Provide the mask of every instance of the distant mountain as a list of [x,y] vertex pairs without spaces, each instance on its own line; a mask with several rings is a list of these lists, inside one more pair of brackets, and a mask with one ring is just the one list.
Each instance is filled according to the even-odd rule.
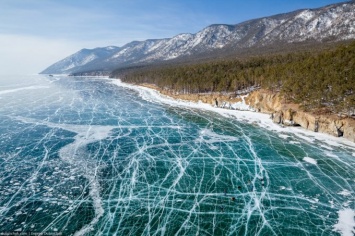
[[239,24],[233,25],[218,24],[209,26],[195,34],[180,34],[172,38],[162,39],[152,39],[144,41],[134,41],[121,47],[112,47],[89,49],[83,49],[76,53],[52,65],[40,73],[47,74],[65,74],[96,71],[104,71],[109,72],[116,68],[182,59],[188,57],[196,57],[210,53],[223,53],[231,50],[236,51],[249,48],[258,47],[265,47],[282,44],[299,43],[310,41],[319,42],[328,41],[340,41],[344,40],[355,39],[355,1],[351,1],[327,6],[316,9],[306,9],[248,21]]
[[111,56],[119,51],[120,47],[110,46],[108,47],[99,48],[91,49],[83,49],[75,53],[52,65],[40,73],[45,74],[68,74],[73,72],[86,65],[91,64],[99,64],[103,60]]

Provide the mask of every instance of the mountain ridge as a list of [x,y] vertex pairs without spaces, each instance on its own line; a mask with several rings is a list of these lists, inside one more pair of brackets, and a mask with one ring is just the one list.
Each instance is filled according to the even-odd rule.
[[181,33],[171,38],[155,39],[149,39],[142,41],[133,41],[120,47],[115,46],[82,50],[67,57],[52,65],[40,73],[47,74],[72,74],[92,71],[108,73],[117,68],[135,65],[144,65],[154,63],[160,63],[192,57],[198,58],[204,55],[220,53],[222,56],[228,52],[233,52],[237,53],[245,49],[260,47],[270,47],[279,44],[287,44],[300,43],[310,41],[318,42],[327,41],[341,41],[355,38],[355,1],[346,2],[328,5],[320,8],[312,9],[301,9],[287,13],[283,13],[271,16],[248,20],[235,25],[229,24],[213,24],[206,27],[194,34],[188,33]]

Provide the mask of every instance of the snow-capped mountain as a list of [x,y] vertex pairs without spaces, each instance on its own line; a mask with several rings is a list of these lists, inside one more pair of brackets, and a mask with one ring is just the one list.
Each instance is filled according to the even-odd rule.
[[338,41],[351,39],[355,39],[355,1],[331,5],[316,9],[310,9],[300,10],[289,13],[247,21],[236,25],[229,25],[219,24],[209,26],[195,34],[180,34],[172,38],[141,41],[134,41],[121,47],[111,47],[90,49],[84,49],[56,63],[49,67],[41,73],[48,73],[52,74],[65,73],[75,73],[89,71],[110,71],[116,68],[141,64],[146,64],[184,58],[188,56],[196,56],[208,53],[221,51],[224,49],[231,49],[235,50],[253,47],[265,47],[281,43],[297,43],[311,40],[321,42],[325,40],[330,41]]
[[108,57],[117,52],[121,48],[114,46],[109,46],[107,47],[91,49],[83,49],[75,53],[52,65],[43,71],[42,74],[68,74],[72,72],[85,65],[92,63],[99,63],[103,59]]

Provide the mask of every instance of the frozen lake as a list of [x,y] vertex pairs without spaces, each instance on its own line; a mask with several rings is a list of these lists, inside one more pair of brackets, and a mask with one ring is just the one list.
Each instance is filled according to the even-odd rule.
[[51,77],[34,75],[1,77],[0,85],[0,232],[57,232],[66,235],[287,235],[353,235],[355,223],[355,170],[355,144],[330,137],[288,128],[278,129],[254,114],[243,117],[230,110],[224,114],[193,105],[170,102],[150,91],[120,84],[104,78],[80,78],[60,76]]

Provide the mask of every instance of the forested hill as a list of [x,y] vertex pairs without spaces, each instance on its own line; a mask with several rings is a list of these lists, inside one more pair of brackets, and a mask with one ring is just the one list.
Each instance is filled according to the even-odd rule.
[[223,60],[191,64],[127,68],[114,71],[111,76],[120,78],[123,82],[136,83],[149,83],[154,84],[164,89],[169,89],[181,93],[228,92],[237,94],[238,91],[250,88],[261,88],[280,92],[288,102],[302,104],[305,110],[316,109],[326,112],[337,113],[341,112],[350,115],[355,113],[355,41],[351,42],[316,51],[302,52],[275,55],[259,56],[241,60],[235,59]]

